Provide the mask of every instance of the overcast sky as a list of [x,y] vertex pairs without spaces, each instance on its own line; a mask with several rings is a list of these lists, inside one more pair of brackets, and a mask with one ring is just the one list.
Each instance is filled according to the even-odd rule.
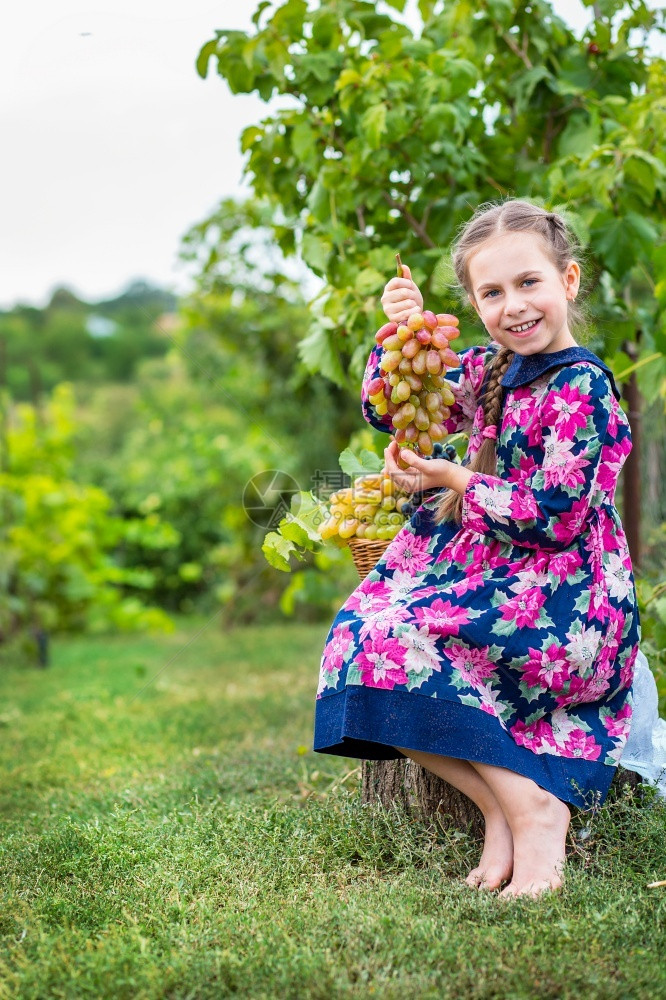
[[[63,283],[88,300],[118,294],[132,278],[145,278],[181,292],[188,288],[186,273],[176,259],[183,232],[210,212],[222,196],[243,193],[238,139],[242,128],[266,115],[266,106],[255,96],[231,95],[212,65],[204,82],[193,67],[198,50],[217,28],[248,28],[257,0],[112,0],[25,0],[5,5],[0,21],[0,134],[2,138],[2,177],[0,185],[0,309],[21,301],[44,306],[53,288]],[[555,0],[555,10],[575,27],[586,24],[589,16],[579,0]]]

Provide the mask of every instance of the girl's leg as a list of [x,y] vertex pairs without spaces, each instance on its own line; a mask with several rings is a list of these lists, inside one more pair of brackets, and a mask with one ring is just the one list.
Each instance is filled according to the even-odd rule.
[[530,779],[502,767],[472,762],[472,767],[488,784],[500,805],[512,833],[514,849],[512,882],[502,891],[501,896],[531,895],[536,896],[545,890],[559,888],[562,884],[562,872],[565,861],[566,837],[571,817],[570,811],[565,802],[543,789]]
[[512,834],[499,802],[486,780],[466,761],[448,757],[397,747],[403,754],[437,775],[462,792],[476,804],[483,814],[485,825],[484,847],[479,864],[466,878],[467,885],[489,889],[496,889],[512,875],[513,849]]

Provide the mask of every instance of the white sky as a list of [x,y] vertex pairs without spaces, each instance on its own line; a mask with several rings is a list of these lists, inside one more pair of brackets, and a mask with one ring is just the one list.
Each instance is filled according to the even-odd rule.
[[[5,5],[0,20],[0,131],[2,150],[0,189],[0,308],[10,308],[17,300],[43,306],[56,285],[67,285],[82,297],[91,300],[118,294],[132,278],[145,278],[182,293],[189,288],[185,270],[176,260],[181,238],[190,225],[204,218],[222,197],[249,190],[241,182],[242,161],[238,146],[241,129],[267,115],[267,106],[253,95],[231,95],[211,62],[207,80],[200,79],[194,65],[199,48],[219,28],[249,28],[257,0],[133,0],[23,0]],[[554,0],[557,13],[578,28],[590,18],[579,0]]]

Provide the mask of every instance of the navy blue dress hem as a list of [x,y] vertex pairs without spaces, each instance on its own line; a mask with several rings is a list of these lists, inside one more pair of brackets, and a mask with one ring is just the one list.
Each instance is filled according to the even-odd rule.
[[368,760],[401,759],[404,755],[394,748],[400,746],[409,749],[504,767],[529,778],[558,798],[583,810],[596,810],[605,800],[616,768],[596,761],[548,754],[539,754],[518,745],[498,723],[497,718],[474,707],[403,691],[348,685],[345,690],[319,699],[316,707],[313,749],[317,752]]

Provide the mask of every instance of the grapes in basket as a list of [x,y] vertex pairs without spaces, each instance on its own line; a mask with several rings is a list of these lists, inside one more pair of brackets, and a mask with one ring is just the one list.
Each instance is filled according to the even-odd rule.
[[329,517],[320,524],[318,530],[323,541],[336,536],[345,540],[360,538],[371,540],[391,540],[399,532],[411,510],[408,494],[399,488],[390,475],[383,471],[355,478],[352,486],[346,487],[332,494],[327,500]]

